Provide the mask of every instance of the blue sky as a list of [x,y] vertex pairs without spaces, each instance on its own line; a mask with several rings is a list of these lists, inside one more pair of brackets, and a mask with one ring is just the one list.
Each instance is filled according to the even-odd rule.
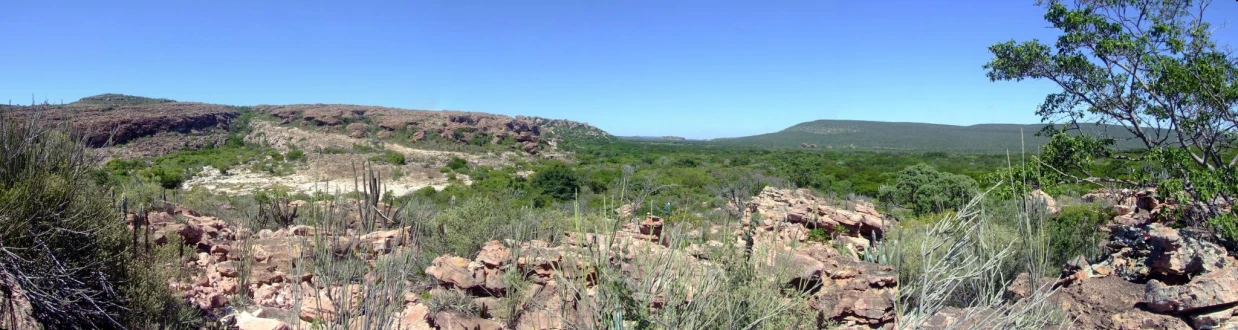
[[[388,1],[72,1],[14,0],[0,6],[0,73],[0,102],[28,103],[32,97],[58,102],[108,92],[226,104],[344,103],[438,110],[447,109],[571,119],[588,122],[618,135],[675,135],[697,138],[742,136],[775,131],[800,122],[818,119],[848,119],[956,124],[1038,122],[1033,109],[1053,87],[1043,82],[989,83],[981,66],[989,59],[986,46],[1006,40],[1049,39],[1054,36],[1031,1],[736,1],[726,0]],[[1236,3],[1216,0],[1211,10],[1215,21],[1238,20]],[[1219,40],[1230,40],[1234,32],[1222,29]]]

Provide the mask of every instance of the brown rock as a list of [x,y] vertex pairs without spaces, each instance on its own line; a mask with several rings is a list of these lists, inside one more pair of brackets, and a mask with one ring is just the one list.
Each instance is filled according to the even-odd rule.
[[1126,215],[1131,214],[1132,210],[1132,207],[1128,205],[1115,205],[1114,204],[1113,209],[1118,216],[1122,216]]
[[498,241],[492,240],[484,245],[475,260],[489,267],[500,267],[507,263],[511,257],[511,251]]
[[1233,319],[1236,309],[1231,307],[1226,309],[1195,315],[1189,317],[1195,329],[1231,329],[1238,328],[1238,324],[1234,324],[1231,320]]
[[427,268],[426,273],[437,279],[441,282],[462,289],[467,289],[476,288],[484,282],[483,274],[475,274],[468,260],[463,258],[445,255],[436,258],[432,261],[431,266]]
[[444,312],[440,312],[434,315],[434,324],[441,330],[499,330],[504,328],[501,324],[495,321],[473,317],[468,317],[458,316],[451,313]]
[[1151,212],[1156,209],[1160,204],[1160,200],[1155,197],[1156,189],[1146,189],[1135,194],[1136,201],[1135,205],[1138,209]]
[[1091,279],[1068,287],[1059,288],[1049,299],[1050,303],[1065,313],[1067,323],[1064,328],[1087,329],[1190,329],[1189,325],[1180,318],[1148,312],[1138,307],[1144,295],[1142,285],[1129,282],[1118,277],[1111,276]]
[[215,265],[216,271],[221,275],[225,277],[238,277],[238,271],[236,265],[234,261],[224,261],[226,262],[221,262]]
[[292,330],[291,326],[281,321],[273,319],[263,318],[251,318],[247,320],[239,322],[236,326],[241,330]]
[[1238,302],[1238,267],[1231,267],[1226,269],[1208,273],[1192,279],[1189,283],[1178,286],[1169,286],[1157,280],[1151,280],[1146,284],[1144,300],[1149,310],[1165,313],[1189,313],[1197,310],[1234,304]]
[[182,226],[178,232],[182,238],[185,244],[195,244],[199,243],[202,239],[205,233],[202,227],[194,224],[187,224]]
[[[163,100],[158,102],[140,104],[108,103],[116,101],[107,101],[40,106],[40,108],[19,106],[6,109],[6,120],[20,120],[37,116],[39,121],[52,126],[63,125],[82,135],[87,146],[94,148],[130,143],[137,139],[164,133],[172,133],[198,131],[221,131],[225,132],[231,120],[240,115],[239,111],[220,105]],[[184,144],[177,146],[166,146],[160,148],[170,152],[176,150]]]
[[238,280],[234,278],[229,278],[223,279],[217,285],[224,294],[236,294],[238,291]]
[[315,320],[331,322],[336,318],[336,310],[334,304],[331,299],[324,294],[316,296],[305,297],[301,302],[301,306],[299,314],[299,318],[307,322],[314,322]]
[[641,234],[648,235],[655,237],[661,237],[664,222],[662,218],[655,216],[649,215],[640,223],[639,227],[639,231]]
[[1056,201],[1053,197],[1041,190],[1036,189],[1027,196],[1028,203],[1034,207],[1042,207],[1051,215],[1056,215],[1060,212],[1060,208],[1057,205]]
[[407,306],[398,320],[395,326],[396,330],[429,330],[433,329],[428,322],[429,308],[422,304],[414,304],[410,306]]

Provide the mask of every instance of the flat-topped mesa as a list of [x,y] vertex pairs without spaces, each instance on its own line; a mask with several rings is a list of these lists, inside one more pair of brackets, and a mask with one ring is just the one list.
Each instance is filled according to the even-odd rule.
[[475,144],[505,144],[510,143],[531,154],[539,153],[547,139],[537,121],[525,118],[475,112],[411,110],[373,106],[322,104],[301,104],[297,105],[260,105],[253,108],[258,111],[266,113],[283,120],[283,124],[296,124],[307,126],[343,127],[353,137],[366,137],[369,131],[376,130],[379,137],[390,136],[397,132],[406,133],[412,143],[429,140],[439,140]]
[[240,115],[239,111],[222,105],[182,102],[160,102],[154,103],[120,104],[85,103],[74,103],[58,105],[24,106],[6,107],[4,114],[7,120],[28,120],[33,119],[50,126],[66,126],[83,134],[87,145],[95,148],[126,143],[140,138],[152,136],[162,132],[188,133],[216,129],[226,132],[232,119]]

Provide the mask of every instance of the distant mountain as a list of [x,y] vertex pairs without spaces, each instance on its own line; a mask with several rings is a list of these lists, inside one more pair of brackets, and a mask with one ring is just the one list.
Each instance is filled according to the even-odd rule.
[[[937,151],[995,153],[1010,151],[1016,152],[1025,147],[1029,152],[1035,152],[1048,141],[1047,137],[1034,136],[1047,124],[984,124],[964,126],[918,123],[839,120],[818,120],[798,124],[778,132],[745,137],[716,139],[711,143],[729,145],[832,149],[912,151]],[[1136,141],[1126,140],[1131,135],[1120,126],[1087,124],[1082,127],[1085,134],[1106,133],[1118,139],[1118,148],[1135,148],[1140,146]]]
[[152,104],[175,103],[175,100],[160,98],[153,98],[111,93],[85,97],[73,103],[76,104],[111,105],[147,105]]
[[683,137],[675,136],[619,136],[618,138],[623,140],[632,141],[647,141],[645,142],[654,141],[699,141],[697,140],[687,139]]

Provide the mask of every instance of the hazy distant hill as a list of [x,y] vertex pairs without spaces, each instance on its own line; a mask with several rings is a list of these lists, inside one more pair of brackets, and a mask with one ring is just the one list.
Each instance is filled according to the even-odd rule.
[[[712,143],[734,145],[835,149],[929,151],[980,152],[985,153],[994,152],[1019,151],[1022,144],[1029,151],[1037,151],[1048,139],[1034,135],[1046,124],[986,124],[963,126],[919,123],[887,122],[841,120],[818,120],[798,124],[778,132],[738,138],[715,139]],[[1119,126],[1087,124],[1082,128],[1089,133],[1107,132],[1113,136],[1124,138],[1129,137],[1129,133]],[[1139,147],[1134,141],[1118,140],[1119,147],[1126,148]]]
[[698,141],[700,140],[685,139],[687,138],[676,136],[618,136],[616,137],[623,140],[632,141],[693,141]]

